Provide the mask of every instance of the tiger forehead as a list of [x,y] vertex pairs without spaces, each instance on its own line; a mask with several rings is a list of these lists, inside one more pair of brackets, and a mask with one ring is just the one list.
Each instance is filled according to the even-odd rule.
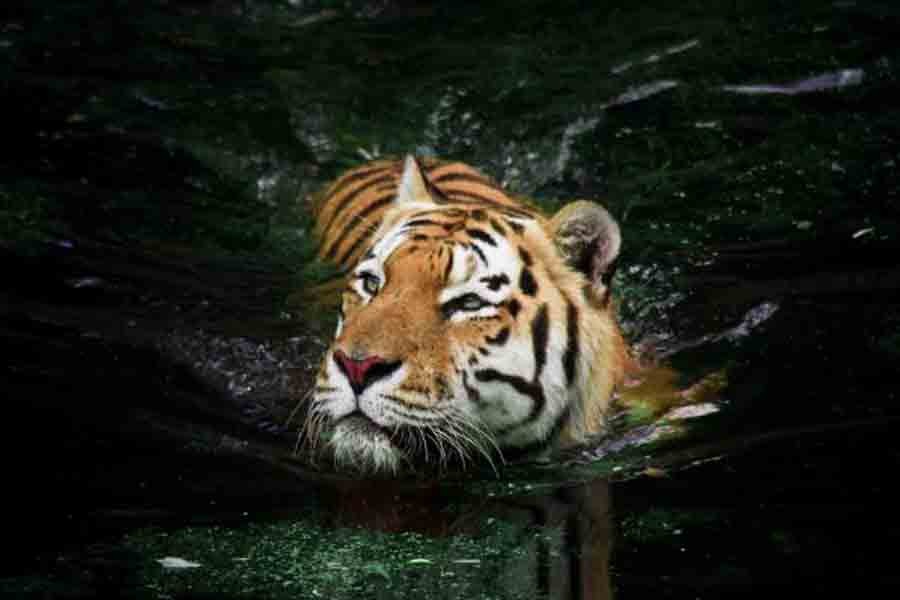
[[384,267],[385,276],[388,281],[407,280],[415,280],[418,286],[425,288],[439,288],[446,284],[448,274],[453,264],[453,251],[450,244],[436,240],[421,240],[409,239],[398,247],[385,262]]
[[486,207],[466,210],[459,208],[444,208],[420,211],[406,218],[400,228],[409,235],[413,241],[421,242],[438,239],[465,244],[475,241],[497,247],[497,237],[505,238],[514,227],[519,232],[520,226],[509,220],[509,216]]
[[[459,284],[486,273],[497,275],[519,261],[520,252],[516,251],[517,245],[513,244],[497,231],[483,225],[490,220],[463,214],[444,222],[448,227],[433,223],[420,223],[424,217],[417,215],[397,227],[403,236],[383,254],[383,270],[388,281],[415,281],[417,285],[425,287],[438,287]],[[496,277],[484,278],[494,290],[500,278]]]

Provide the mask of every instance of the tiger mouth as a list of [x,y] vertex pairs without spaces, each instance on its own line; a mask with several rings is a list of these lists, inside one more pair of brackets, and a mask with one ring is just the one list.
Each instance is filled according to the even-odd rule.
[[360,411],[356,410],[335,421],[331,444],[337,463],[342,466],[364,472],[389,472],[398,473],[410,468],[414,470],[436,470],[441,472],[458,468],[463,470],[485,458],[485,464],[494,466],[491,449],[465,446],[467,439],[463,437],[455,438],[453,430],[438,432],[432,428],[421,429],[412,425],[400,425],[395,428],[382,426]]
[[389,431],[384,428],[360,411],[357,410],[335,421],[335,426],[339,425],[348,432],[357,435],[381,438],[390,443],[392,437]]
[[369,417],[357,410],[339,419],[335,424],[333,435],[330,443],[337,464],[363,473],[393,472],[398,473],[403,465],[407,463],[407,456],[394,442],[394,436],[390,430],[379,425]]

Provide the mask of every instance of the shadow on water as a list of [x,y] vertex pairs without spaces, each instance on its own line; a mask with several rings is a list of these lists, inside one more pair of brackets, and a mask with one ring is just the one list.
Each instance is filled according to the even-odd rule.
[[[895,522],[900,331],[900,178],[900,122],[896,6],[879,2],[582,3],[537,1],[484,3],[149,0],[138,6],[122,2],[13,3],[1,19],[0,110],[8,122],[0,169],[0,377],[5,403],[0,435],[5,469],[6,556],[0,567],[0,593],[12,598],[346,598],[429,597],[465,598],[748,597],[773,588],[799,595],[898,588],[889,548],[900,540]],[[293,458],[298,400],[305,392],[335,318],[327,300],[303,295],[330,274],[312,261],[307,196],[325,182],[365,157],[413,151],[464,159],[548,209],[569,197],[602,197],[623,228],[625,244],[616,280],[624,329],[647,363],[663,367],[637,387],[637,401],[613,416],[610,434],[555,461],[430,481],[349,481]],[[697,403],[690,398],[704,383],[715,382],[715,395]]]

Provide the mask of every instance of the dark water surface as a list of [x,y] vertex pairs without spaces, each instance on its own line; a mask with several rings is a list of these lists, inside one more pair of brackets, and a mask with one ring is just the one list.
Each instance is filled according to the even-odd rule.
[[[13,3],[0,12],[4,152],[0,153],[0,329],[6,550],[0,573],[0,592],[11,598],[468,598],[747,597],[777,590],[804,596],[826,592],[891,594],[899,584],[891,550],[900,540],[895,518],[900,337],[900,104],[900,9],[889,2],[371,2],[224,0],[120,2]],[[637,349],[667,365],[677,388],[715,379],[719,391],[696,418],[676,419],[653,397],[614,418],[610,435],[555,462],[430,480],[352,481],[294,458],[298,405],[335,318],[329,303],[308,294],[329,272],[312,261],[307,196],[341,171],[370,157],[411,151],[465,160],[550,209],[573,197],[601,198],[622,224],[624,243],[617,284],[624,328]]]

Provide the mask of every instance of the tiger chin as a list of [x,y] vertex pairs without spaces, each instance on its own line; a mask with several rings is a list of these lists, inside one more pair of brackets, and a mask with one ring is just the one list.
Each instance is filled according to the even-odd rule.
[[611,300],[610,280],[621,243],[619,226],[604,208],[590,201],[574,201],[549,218],[510,196],[488,178],[466,164],[410,157],[372,162],[345,174],[320,195],[316,208],[316,232],[320,241],[320,258],[335,263],[346,274],[336,334],[319,367],[303,435],[314,445],[324,441],[341,470],[384,474],[498,464],[512,459],[545,457],[557,449],[578,444],[602,430],[615,386],[623,379],[627,353]]

